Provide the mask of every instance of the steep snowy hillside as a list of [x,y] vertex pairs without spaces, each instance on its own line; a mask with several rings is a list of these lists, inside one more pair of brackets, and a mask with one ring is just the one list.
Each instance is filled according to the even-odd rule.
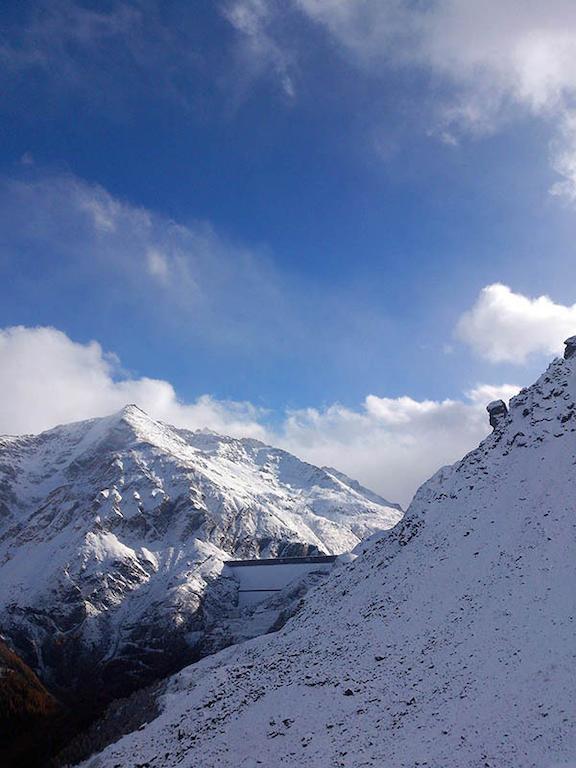
[[183,658],[192,659],[201,641],[206,620],[236,600],[236,582],[220,576],[226,558],[343,552],[354,547],[363,536],[396,523],[400,511],[372,494],[368,497],[348,479],[317,468],[254,440],[237,440],[209,433],[178,430],[154,421],[133,405],[114,416],[55,428],[38,436],[0,438],[0,627],[9,640],[47,683],[93,695],[96,685],[106,699],[176,667]]
[[420,489],[403,521],[387,535],[377,538],[355,562],[342,567],[306,597],[304,608],[281,631],[226,650],[182,671],[172,679],[161,702],[164,711],[151,723],[102,752],[93,764],[101,768],[130,765],[193,768],[270,766],[428,768],[549,768],[574,764],[576,757],[576,512],[576,358],[555,361],[535,384],[512,399],[509,414],[501,402],[489,405],[495,432],[455,466],[443,469]]

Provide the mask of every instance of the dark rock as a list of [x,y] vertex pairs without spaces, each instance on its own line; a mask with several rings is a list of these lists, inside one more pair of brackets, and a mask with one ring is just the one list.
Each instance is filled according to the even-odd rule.
[[489,414],[490,425],[495,428],[501,423],[502,419],[506,417],[508,413],[508,409],[503,400],[499,399],[489,403],[486,408]]
[[565,346],[564,355],[564,359],[570,359],[576,355],[576,335],[570,337],[564,341]]

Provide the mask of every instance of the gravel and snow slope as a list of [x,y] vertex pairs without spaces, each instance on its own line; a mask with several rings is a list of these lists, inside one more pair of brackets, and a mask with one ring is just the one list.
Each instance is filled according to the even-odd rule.
[[188,653],[201,639],[206,619],[234,602],[236,583],[220,576],[223,560],[230,558],[341,552],[353,548],[361,538],[397,522],[402,512],[382,499],[354,487],[353,481],[310,465],[285,452],[252,440],[238,440],[209,433],[182,431],[154,421],[133,405],[114,416],[63,426],[35,436],[0,438],[0,628],[47,682],[81,689],[97,664],[104,696],[108,697],[133,679],[135,683],[169,670],[175,656]]
[[419,490],[403,521],[390,533],[376,539],[354,563],[342,567],[306,597],[303,609],[280,632],[228,649],[182,671],[172,679],[162,701],[163,711],[157,719],[103,751],[91,764],[100,768],[124,767],[241,768],[292,766],[315,768],[379,766],[389,768],[549,768],[574,764],[576,753],[576,358],[555,361],[536,383],[512,400],[509,414],[493,408],[494,433],[456,465],[441,470]]

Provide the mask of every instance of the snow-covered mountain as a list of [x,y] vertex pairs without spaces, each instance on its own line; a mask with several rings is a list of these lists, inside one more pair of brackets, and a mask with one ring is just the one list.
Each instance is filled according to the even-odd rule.
[[182,658],[193,659],[208,617],[234,603],[236,586],[234,579],[221,577],[223,561],[229,558],[344,552],[375,530],[392,527],[402,515],[400,509],[360,487],[344,476],[312,466],[285,452],[248,439],[239,440],[204,432],[190,432],[155,422],[134,405],[113,416],[59,427],[36,436],[0,437],[0,629],[49,685],[83,691],[89,679],[109,698],[158,675],[174,670]]
[[459,463],[441,470],[419,490],[401,524],[378,538],[352,563],[340,567],[305,598],[303,609],[280,630],[211,656],[173,676],[160,701],[162,711],[156,719],[102,752],[93,764],[101,768],[123,765],[193,768],[269,766],[427,768],[549,768],[576,764],[576,358],[573,346],[568,345],[568,359],[554,361],[540,380],[511,400],[509,413],[501,402],[489,404],[494,432]]

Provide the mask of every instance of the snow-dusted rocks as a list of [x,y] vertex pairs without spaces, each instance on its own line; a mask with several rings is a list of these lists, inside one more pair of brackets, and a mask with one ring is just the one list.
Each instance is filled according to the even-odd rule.
[[361,489],[348,479],[302,462],[295,457],[254,440],[241,440],[172,428],[151,419],[134,405],[113,416],[59,427],[37,436],[0,437],[0,628],[47,683],[80,692],[94,681],[107,699],[153,677],[167,673],[202,651],[204,627],[223,609],[234,604],[237,589],[234,580],[221,577],[223,561],[228,558],[343,552],[354,547],[363,537],[394,524],[402,516],[396,507]]
[[572,336],[565,340],[564,345],[565,343],[564,358],[569,359],[576,355],[576,335]]
[[182,671],[172,679],[161,701],[162,713],[148,725],[104,750],[91,765],[101,768],[137,764],[163,768],[246,768],[259,765],[319,768],[374,766],[392,768],[554,768],[573,764],[576,754],[576,640],[576,358],[555,361],[536,383],[511,400],[509,415],[481,445],[453,466],[442,469],[420,489],[401,523],[388,533],[378,537],[352,562],[335,570],[330,578],[306,596],[304,607],[278,632],[229,649]]
[[499,399],[489,403],[486,408],[488,412],[490,425],[495,429],[508,414],[508,409],[504,401]]

